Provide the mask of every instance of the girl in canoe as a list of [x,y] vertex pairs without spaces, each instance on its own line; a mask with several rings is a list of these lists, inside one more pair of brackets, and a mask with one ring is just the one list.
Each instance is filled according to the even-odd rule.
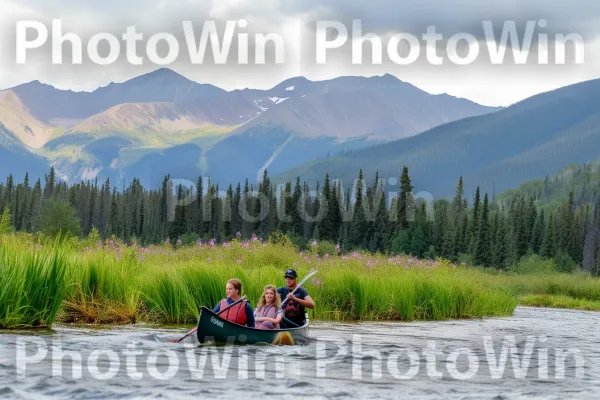
[[[243,326],[254,327],[255,321],[253,312],[248,300],[244,300],[227,309],[227,310],[220,314],[221,317],[229,321]],[[213,312],[219,314],[221,310],[224,310],[232,304],[241,298],[242,292],[242,282],[238,279],[230,279],[226,285],[226,298],[221,300],[213,310]]]
[[283,312],[281,308],[281,299],[275,286],[269,285],[266,286],[257,306],[255,313],[256,328],[268,330],[276,329],[280,329],[280,323],[283,317]]

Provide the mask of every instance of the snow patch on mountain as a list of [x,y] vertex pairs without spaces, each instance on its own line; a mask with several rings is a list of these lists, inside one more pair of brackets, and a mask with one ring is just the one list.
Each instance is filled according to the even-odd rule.
[[273,103],[278,104],[279,104],[284,101],[288,99],[289,99],[289,97],[285,98],[273,97],[269,97],[269,98]]

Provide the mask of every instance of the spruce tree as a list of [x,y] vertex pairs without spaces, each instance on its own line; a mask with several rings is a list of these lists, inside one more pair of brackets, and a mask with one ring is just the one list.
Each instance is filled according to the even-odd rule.
[[551,258],[555,256],[556,252],[554,221],[554,215],[550,214],[547,224],[544,231],[544,236],[542,242],[540,253],[541,256],[547,258]]
[[476,245],[477,239],[477,231],[480,223],[479,219],[480,219],[479,215],[480,203],[480,189],[477,185],[475,196],[473,207],[472,220],[470,221],[469,238],[469,252],[474,253]]
[[303,231],[303,217],[300,212],[305,208],[302,205],[303,197],[302,188],[300,184],[300,177],[297,177],[292,198],[291,208],[292,224],[291,230],[294,235],[302,235]]
[[484,197],[483,207],[482,209],[477,236],[476,248],[474,258],[476,265],[489,266],[491,265],[491,239],[489,233],[489,225],[488,216],[489,212],[488,197],[487,192]]
[[326,174],[320,200],[320,205],[323,209],[318,211],[321,218],[317,223],[320,240],[335,241],[337,234],[334,218],[334,210],[330,209],[332,202],[333,195],[330,184],[330,179],[329,174]]
[[412,209],[411,198],[411,194],[414,187],[412,185],[411,180],[408,174],[408,170],[407,166],[404,166],[400,180],[400,193],[398,201],[398,226],[400,230],[408,228],[408,223],[411,218]]
[[494,239],[493,248],[493,253],[492,266],[498,269],[505,269],[508,255],[507,253],[508,249],[506,241],[507,240],[506,219],[503,215],[496,214],[497,220],[498,218],[496,232]]
[[354,207],[354,212],[350,230],[350,243],[353,248],[356,248],[364,246],[364,242],[366,229],[366,223],[363,205],[363,188],[364,190],[363,182],[364,182],[362,169],[361,168],[356,185]]
[[539,254],[544,234],[545,220],[544,212],[543,208],[538,216],[537,216],[535,224],[533,229],[530,247],[535,254]]
[[388,225],[388,217],[387,202],[385,194],[383,191],[383,187],[380,187],[380,194],[378,208],[376,216],[374,229],[373,240],[373,250],[379,252],[384,253],[386,248],[386,238],[388,230],[387,223]]

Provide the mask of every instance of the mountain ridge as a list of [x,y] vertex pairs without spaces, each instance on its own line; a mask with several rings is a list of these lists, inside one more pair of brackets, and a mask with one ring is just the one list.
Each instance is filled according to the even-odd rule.
[[462,175],[471,192],[477,184],[489,192],[494,185],[499,190],[508,189],[525,181],[545,175],[573,162],[590,162],[600,154],[600,80],[592,80],[537,95],[494,113],[467,118],[439,126],[411,137],[319,160],[287,171],[280,176],[278,180],[286,180],[299,175],[310,181],[321,180],[327,171],[331,176],[350,183],[359,168],[363,168],[366,176],[374,175],[377,169],[381,176],[399,176],[404,165],[414,171],[411,175],[420,188],[438,196],[451,196],[457,177]]
[[[126,170],[130,174],[141,173],[145,157],[159,156],[161,165],[156,167],[156,176],[177,169],[180,164],[192,169],[190,173],[215,173],[219,180],[236,179],[243,174],[254,176],[265,164],[277,172],[326,154],[413,135],[446,122],[498,111],[469,101],[446,96],[432,95],[391,75],[368,77],[341,77],[315,82],[301,76],[287,79],[267,90],[248,89],[228,91],[209,84],[197,83],[170,69],[162,68],[120,83],[112,83],[91,92],[60,90],[39,81],[33,81],[5,91],[14,94],[23,107],[11,106],[20,119],[31,123],[7,122],[19,138],[36,148],[35,153],[44,157],[65,176],[74,181],[89,177],[92,170],[99,177],[118,177]],[[164,149],[185,146],[187,161]],[[25,126],[36,128],[39,134],[32,140]],[[227,154],[239,154],[235,163]]]

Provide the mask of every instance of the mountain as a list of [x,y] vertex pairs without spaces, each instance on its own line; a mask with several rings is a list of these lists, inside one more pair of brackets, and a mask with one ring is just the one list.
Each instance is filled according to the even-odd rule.
[[83,179],[142,175],[148,177],[143,183],[149,186],[159,185],[164,175],[183,170],[188,175],[204,175],[226,183],[260,176],[264,167],[276,173],[326,155],[411,136],[437,125],[467,117],[489,113],[498,110],[446,95],[431,95],[390,75],[367,78],[359,77],[342,77],[331,80],[314,82],[302,77],[289,79],[268,90],[250,89],[227,91],[208,84],[198,84],[168,69],[160,69],[122,83],[113,83],[92,92],[77,92],[56,89],[52,86],[35,81],[0,92],[0,119],[24,146],[54,165],[60,175],[72,181]]
[[14,92],[10,91],[4,91],[0,93],[0,120],[7,130],[10,130],[23,144],[32,148],[40,148],[49,140],[55,128],[45,124],[34,117],[25,106]]
[[369,78],[355,77],[342,77],[327,81],[312,82],[304,78],[295,78],[285,81],[264,93],[254,91],[245,95],[253,97],[263,112],[241,126],[207,151],[208,167],[204,172],[217,181],[228,183],[241,181],[247,178],[259,180],[264,168],[275,174],[297,165],[338,152],[358,149],[399,138],[408,137],[443,123],[470,116],[493,112],[498,109],[484,107],[463,99],[459,99],[446,95],[431,95],[390,75]]
[[451,197],[459,176],[464,178],[466,193],[474,193],[476,184],[489,193],[505,191],[531,179],[541,178],[572,163],[583,163],[595,160],[600,153],[600,80],[585,82],[535,96],[495,113],[469,118],[439,126],[415,136],[360,150],[318,159],[287,171],[277,178],[278,182],[293,179],[298,175],[309,182],[322,181],[325,173],[350,185],[361,167],[367,178],[374,176],[376,171],[385,179],[396,178],[389,190],[398,191],[396,182],[405,164],[408,168],[417,191],[425,191],[437,196]]
[[5,172],[7,175],[12,173],[19,181],[24,177],[27,171],[31,180],[43,178],[48,169],[48,165],[47,160],[32,153],[24,146],[18,136],[9,130],[0,122],[0,170]]
[[327,81],[311,82],[303,78],[294,78],[280,84],[268,91],[266,104],[277,104],[239,129],[246,130],[266,124],[276,125],[286,130],[305,137],[320,137],[327,136],[340,140],[369,136],[382,140],[397,139],[414,135],[438,125],[467,117],[485,114],[494,110],[463,99],[459,99],[446,95],[432,95],[417,88],[390,75],[369,78],[355,77],[342,77]]

